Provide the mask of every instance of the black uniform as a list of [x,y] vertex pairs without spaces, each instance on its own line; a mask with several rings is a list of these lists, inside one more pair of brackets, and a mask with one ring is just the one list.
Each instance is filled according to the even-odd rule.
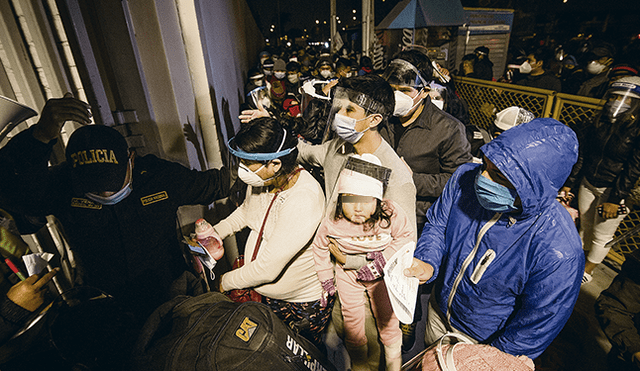
[[53,214],[62,222],[78,262],[85,284],[96,287],[114,296],[126,304],[143,319],[156,307],[168,299],[168,289],[173,280],[187,269],[179,244],[176,231],[176,213],[179,206],[194,204],[206,205],[229,194],[229,171],[225,168],[201,172],[188,169],[181,165],[149,155],[135,159],[131,195],[115,205],[107,206],[96,203],[74,192],[70,174],[71,167],[65,163],[48,169],[47,163],[53,144],[44,144],[34,139],[29,129],[13,138],[0,152],[0,202],[8,208],[30,215],[42,215]]
[[380,128],[380,134],[396,151],[398,155],[404,159],[413,172],[413,180],[417,190],[416,213],[419,229],[421,229],[426,220],[425,213],[441,194],[445,185],[451,176],[460,165],[471,161],[470,145],[467,139],[464,125],[454,117],[441,110],[430,102],[430,97],[423,102],[425,107],[417,119],[406,128],[402,126],[397,118],[390,118],[388,127]]

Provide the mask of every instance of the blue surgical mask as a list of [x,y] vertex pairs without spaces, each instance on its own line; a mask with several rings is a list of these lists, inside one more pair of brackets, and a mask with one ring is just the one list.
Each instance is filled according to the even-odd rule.
[[333,126],[338,136],[349,143],[354,144],[358,142],[369,128],[368,128],[361,132],[356,131],[355,127],[357,122],[368,118],[368,116],[360,120],[356,120],[355,118],[351,118],[340,114],[335,114],[333,121]]
[[518,207],[515,206],[515,202],[518,195],[516,191],[499,184],[491,180],[484,176],[479,172],[476,177],[474,185],[477,199],[482,207],[490,211],[504,213],[518,210]]
[[132,185],[131,180],[126,186],[116,193],[110,196],[106,197],[101,196],[91,193],[86,193],[85,196],[91,200],[100,204],[109,206],[110,205],[114,205],[118,203],[128,197],[132,191]]
[[[118,203],[128,197],[132,191],[132,175],[129,181],[122,189],[110,196],[106,197],[100,196],[96,194],[92,193],[86,193],[85,195],[88,199],[106,206],[114,205]],[[129,160],[129,166],[131,166],[131,160]]]

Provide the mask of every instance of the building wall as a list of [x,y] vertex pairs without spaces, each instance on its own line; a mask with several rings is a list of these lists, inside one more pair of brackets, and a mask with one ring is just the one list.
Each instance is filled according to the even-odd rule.
[[[239,128],[238,114],[240,105],[244,100],[244,86],[248,69],[256,62],[258,53],[264,46],[264,40],[247,5],[245,0],[226,1],[222,0],[195,0],[209,84],[212,98],[215,104],[214,113],[221,134],[220,138],[226,142]],[[224,154],[224,144],[220,144]],[[223,153],[223,159],[227,160]]]

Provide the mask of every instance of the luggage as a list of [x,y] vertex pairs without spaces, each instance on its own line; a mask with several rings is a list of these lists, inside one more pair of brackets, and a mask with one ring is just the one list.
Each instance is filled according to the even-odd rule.
[[335,367],[307,340],[285,325],[266,305],[254,302],[234,303],[220,293],[210,292],[196,297],[180,296],[160,306],[148,319],[134,348],[131,369],[139,371],[154,370],[178,371],[182,370],[213,371],[241,370],[246,371],[261,370],[335,371]]

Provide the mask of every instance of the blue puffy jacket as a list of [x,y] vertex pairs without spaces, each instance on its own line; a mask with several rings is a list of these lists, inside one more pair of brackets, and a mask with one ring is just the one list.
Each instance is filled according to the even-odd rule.
[[415,257],[434,266],[435,292],[438,305],[452,326],[481,342],[490,344],[512,355],[526,355],[533,359],[539,356],[563,328],[571,313],[578,296],[585,259],[577,230],[568,212],[555,200],[557,192],[567,178],[578,156],[578,141],[572,130],[554,119],[537,119],[509,130],[481,148],[483,153],[508,179],[515,187],[522,203],[522,212],[518,214],[503,214],[491,212],[481,207],[474,192],[474,180],[481,167],[476,164],[465,164],[459,167],[447,184],[442,195],[427,212],[427,222],[417,245]]

